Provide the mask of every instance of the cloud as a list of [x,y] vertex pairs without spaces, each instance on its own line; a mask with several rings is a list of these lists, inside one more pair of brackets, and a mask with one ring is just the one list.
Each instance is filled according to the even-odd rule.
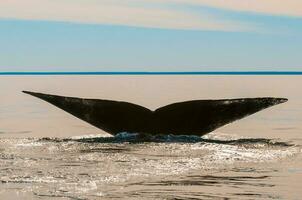
[[[20,19],[31,20],[39,20],[60,21],[80,23],[109,24],[144,27],[178,29],[209,30],[232,31],[247,31],[253,29],[243,23],[234,21],[230,21],[213,16],[209,14],[197,13],[192,13],[187,10],[176,9],[172,6],[166,5],[164,0],[80,0],[0,0],[0,18]],[[172,3],[184,3],[187,1],[175,0],[166,0]],[[203,3],[201,1],[187,0],[191,3]]]
[[38,20],[59,21],[81,23],[106,24],[121,25],[143,27],[173,29],[206,30],[231,31],[256,31],[263,30],[259,26],[247,21],[234,20],[228,20],[220,15],[219,17],[214,15],[209,12],[191,12],[186,5],[197,6],[204,6],[243,12],[260,13],[270,15],[276,15],[302,17],[302,0],[0,0],[0,18],[20,19],[31,20]]
[[270,15],[278,15],[287,16],[302,17],[302,0],[154,0],[152,1],[162,2],[167,1],[171,3],[177,3],[206,6],[237,11],[243,11],[247,12],[260,13]]

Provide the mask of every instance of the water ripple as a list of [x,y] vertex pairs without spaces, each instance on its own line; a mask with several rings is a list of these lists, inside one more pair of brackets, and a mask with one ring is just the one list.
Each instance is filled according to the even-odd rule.
[[[219,199],[230,198],[249,199],[254,197],[261,198],[273,198],[274,196],[265,191],[275,187],[275,183],[271,181],[278,170],[277,166],[287,162],[301,154],[301,148],[297,145],[281,141],[261,138],[247,138],[211,135],[206,137],[164,135],[166,136],[150,136],[124,133],[113,137],[106,137],[92,136],[80,138],[50,138],[0,139],[0,179],[1,187],[23,188],[22,191],[30,198],[29,194],[46,199],[52,197],[56,198],[79,199],[118,198],[122,197],[136,199]],[[209,188],[219,188],[229,192],[223,194],[215,190],[211,193]]]

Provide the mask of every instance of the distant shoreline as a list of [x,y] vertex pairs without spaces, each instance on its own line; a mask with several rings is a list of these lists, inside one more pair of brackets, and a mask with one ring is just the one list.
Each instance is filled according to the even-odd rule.
[[139,71],[135,72],[0,72],[0,76],[19,75],[302,75],[302,71],[209,71],[187,72],[178,72],[180,71],[174,72],[144,72]]

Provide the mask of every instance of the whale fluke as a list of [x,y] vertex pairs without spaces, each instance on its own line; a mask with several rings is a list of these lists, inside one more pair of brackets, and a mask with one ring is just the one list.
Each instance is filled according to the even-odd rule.
[[153,111],[142,106],[126,102],[118,101],[94,99],[87,99],[54,95],[24,91],[22,92],[34,96],[52,104],[73,115],[78,118],[83,120],[113,135],[123,132],[155,134],[193,135],[204,135],[222,126],[250,115],[264,109],[287,101],[287,98],[274,98],[270,97],[258,98],[227,99],[215,100],[195,100],[171,104],[157,109]]

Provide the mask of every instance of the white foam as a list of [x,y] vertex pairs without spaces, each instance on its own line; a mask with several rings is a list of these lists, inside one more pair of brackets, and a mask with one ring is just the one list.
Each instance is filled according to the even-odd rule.
[[241,136],[237,134],[227,134],[222,132],[218,132],[214,131],[216,132],[212,132],[201,137],[204,139],[220,140],[231,140],[240,139],[247,138],[242,136]]
[[[72,136],[71,139],[87,139],[92,138],[103,137],[106,135],[102,134],[91,134],[87,135],[83,135],[77,136]],[[109,135],[108,137],[110,137]]]

